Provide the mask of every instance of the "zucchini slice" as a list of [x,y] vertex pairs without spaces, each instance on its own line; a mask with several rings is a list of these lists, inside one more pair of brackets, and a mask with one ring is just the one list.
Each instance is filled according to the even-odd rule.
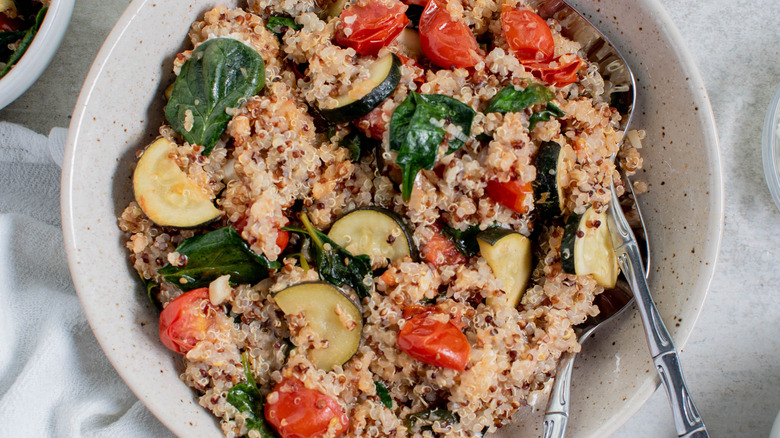
[[502,282],[505,295],[499,298],[493,297],[487,297],[486,302],[489,306],[504,305],[517,307],[525,291],[532,272],[532,253],[530,239],[519,233],[506,229],[494,228],[483,231],[477,235],[477,240],[481,253],[494,273],[495,277]]
[[412,237],[412,231],[402,218],[393,212],[379,207],[366,207],[353,210],[336,220],[331,227],[328,237],[354,255],[364,254],[369,255],[372,259],[384,258],[392,262],[409,255],[413,260],[418,260],[418,252]]
[[562,185],[560,179],[562,175],[564,167],[562,149],[558,142],[546,141],[541,144],[534,163],[537,171],[536,179],[533,183],[535,205],[537,210],[542,217],[551,218],[559,217],[563,212],[565,198],[563,194]]
[[394,54],[390,53],[376,60],[369,68],[370,73],[367,79],[354,85],[347,93],[337,97],[338,104],[335,108],[323,109],[319,111],[324,118],[333,123],[345,123],[366,115],[394,92],[399,83],[401,75],[400,67],[401,63],[399,58]]
[[187,228],[199,226],[217,219],[221,214],[204,191],[181,170],[173,158],[176,152],[176,144],[161,137],[147,147],[140,158],[133,175],[133,186],[136,201],[149,219],[160,226]]
[[327,372],[332,370],[334,366],[344,364],[356,353],[360,343],[363,325],[361,312],[357,306],[335,286],[324,282],[309,282],[298,284],[285,289],[274,295],[275,302],[286,315],[294,315],[303,314],[310,328],[319,335],[320,339],[328,341],[328,347],[324,349],[314,349],[309,351],[309,358],[317,367]]
[[561,244],[562,269],[565,273],[580,275],[592,275],[598,284],[607,289],[615,288],[619,269],[607,223],[606,213],[597,213],[591,206],[583,215],[571,214],[567,222]]

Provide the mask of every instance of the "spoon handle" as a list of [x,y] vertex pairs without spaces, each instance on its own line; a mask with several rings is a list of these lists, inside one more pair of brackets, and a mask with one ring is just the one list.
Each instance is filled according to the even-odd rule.
[[570,396],[571,380],[575,353],[565,352],[561,357],[553,384],[550,393],[543,424],[543,431],[542,438],[562,438],[564,437],[570,406]]
[[618,261],[623,272],[634,292],[640,315],[642,319],[648,344],[657,370],[671,403],[675,425],[679,437],[694,438],[705,438],[709,437],[704,424],[695,405],[685,382],[677,353],[671,337],[650,294],[648,286],[644,276],[644,271],[638,247],[635,242],[625,242],[618,252]]

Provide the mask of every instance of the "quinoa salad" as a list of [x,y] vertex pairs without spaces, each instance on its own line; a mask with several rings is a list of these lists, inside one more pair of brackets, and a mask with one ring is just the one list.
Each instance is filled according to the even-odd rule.
[[617,92],[586,57],[580,44],[563,36],[560,23],[541,15],[522,0],[250,0],[239,8],[215,7],[191,25],[185,49],[171,61],[176,80],[166,89],[164,122],[155,141],[139,149],[132,182],[135,197],[118,219],[132,263],[160,315],[160,342],[183,359],[180,379],[195,390],[200,404],[215,415],[227,437],[481,437],[510,423],[514,413],[546,398],[561,353],[581,350],[572,327],[599,313],[593,298],[616,285],[619,270],[604,218],[614,177],[618,195],[625,191],[611,156],[630,174],[641,167],[642,130],[623,133],[621,112],[611,105]]

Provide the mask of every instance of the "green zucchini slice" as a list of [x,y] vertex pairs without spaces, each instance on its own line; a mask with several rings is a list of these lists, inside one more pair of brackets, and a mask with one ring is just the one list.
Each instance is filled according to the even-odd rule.
[[310,350],[309,357],[315,366],[327,372],[331,371],[334,366],[344,364],[356,353],[360,343],[363,325],[361,312],[357,306],[335,286],[324,282],[309,282],[298,284],[285,289],[274,295],[275,302],[286,315],[296,315],[303,314],[310,328],[319,335],[320,339],[328,342],[328,348]]
[[499,298],[487,297],[486,302],[490,306],[501,305],[507,305],[513,307],[517,307],[525,291],[532,272],[532,253],[530,240],[525,235],[506,229],[494,228],[483,231],[477,235],[477,240],[481,253],[494,273],[495,277],[501,281],[505,295]]
[[402,218],[393,212],[379,207],[366,207],[353,210],[336,220],[329,231],[328,237],[354,255],[364,254],[369,255],[372,259],[384,258],[391,262],[409,256],[414,260],[418,260],[418,252],[412,237],[412,231]]
[[614,288],[617,281],[619,269],[607,223],[606,213],[597,213],[591,206],[583,215],[571,214],[566,224],[561,244],[562,269],[565,273],[580,275],[591,275],[599,285],[607,289]]
[[533,183],[535,206],[540,215],[545,218],[552,218],[559,217],[563,212],[565,198],[563,194],[563,188],[560,179],[562,175],[564,167],[562,149],[558,142],[546,141],[541,144],[534,163],[537,171],[536,179]]
[[187,228],[199,226],[217,219],[221,214],[204,191],[181,170],[173,157],[176,152],[176,144],[162,137],[147,147],[140,158],[133,175],[133,185],[135,198],[141,209],[151,221],[161,226]]
[[367,114],[392,94],[398,86],[401,75],[400,67],[401,63],[399,58],[394,54],[390,53],[376,60],[369,68],[369,77],[365,80],[356,84],[345,94],[337,97],[338,104],[335,108],[327,109],[320,109],[320,113],[324,118],[333,123],[345,123],[363,116]]

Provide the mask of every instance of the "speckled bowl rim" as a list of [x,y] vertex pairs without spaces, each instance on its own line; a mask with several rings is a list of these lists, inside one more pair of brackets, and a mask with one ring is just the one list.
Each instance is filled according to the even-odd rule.
[[[82,176],[75,173],[78,155],[76,151],[82,136],[81,130],[86,120],[88,105],[95,90],[95,83],[104,72],[107,61],[119,40],[142,8],[152,4],[152,0],[134,0],[128,7],[108,37],[90,71],[75,108],[68,139],[62,177],[62,211],[65,245],[73,280],[90,324],[98,341],[111,362],[130,388],[169,429],[181,435],[205,433],[197,426],[180,424],[182,417],[165,415],[168,408],[148,396],[149,388],[145,388],[143,372],[134,368],[134,364],[128,364],[128,358],[116,345],[116,334],[111,334],[104,322],[99,321],[98,316],[101,311],[91,300],[96,287],[86,265],[90,261],[89,256],[102,249],[90,248],[79,244],[85,232],[84,224],[78,223],[75,215],[86,207],[73,202],[80,195],[74,191],[74,180]],[[700,256],[707,266],[698,270],[697,293],[686,308],[685,321],[673,335],[679,349],[684,347],[698,318],[713,277],[723,231],[723,186],[720,155],[713,115],[702,79],[678,31],[669,16],[657,0],[641,0],[655,16],[667,39],[672,43],[674,52],[682,62],[681,68],[685,73],[701,127],[708,159],[707,164],[709,173],[708,200],[709,214],[701,220],[707,222],[708,238],[705,250]],[[611,435],[634,414],[638,411],[659,385],[659,379],[655,376],[642,380],[628,399],[611,414],[611,419],[585,435],[593,438]],[[197,408],[193,394],[193,400],[187,402]],[[104,218],[108,221],[116,222],[114,218]],[[213,425],[206,428],[212,431]]]

